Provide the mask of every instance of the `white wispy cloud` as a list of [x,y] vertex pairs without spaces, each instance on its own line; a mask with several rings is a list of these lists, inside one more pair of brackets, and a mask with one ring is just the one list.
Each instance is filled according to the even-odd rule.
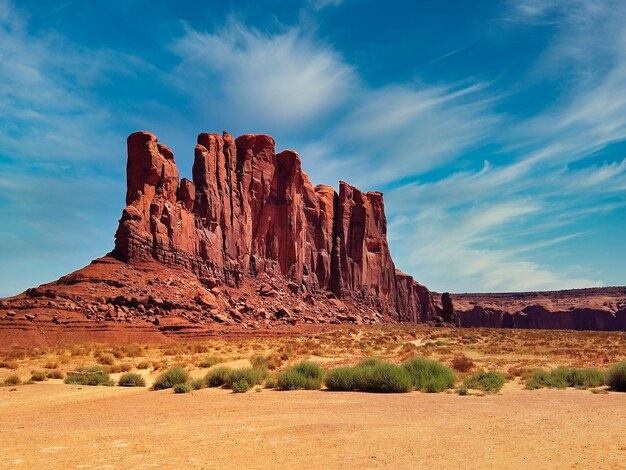
[[[236,122],[238,126],[268,130],[276,129],[289,130],[297,129],[325,116],[344,102],[355,84],[354,71],[332,47],[316,40],[300,27],[292,27],[275,34],[268,34],[248,27],[231,18],[224,27],[213,32],[200,32],[188,27],[184,35],[172,44],[172,50],[182,58],[176,72],[183,78],[177,83],[196,97],[201,106],[220,106],[222,115],[227,121]],[[195,83],[194,91],[188,88],[190,80]]]

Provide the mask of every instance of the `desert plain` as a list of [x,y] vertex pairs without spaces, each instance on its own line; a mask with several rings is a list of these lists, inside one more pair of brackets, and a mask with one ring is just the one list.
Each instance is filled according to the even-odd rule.
[[[339,326],[316,331],[285,333],[273,337],[238,336],[158,344],[83,344],[24,350],[13,349],[0,354],[0,382],[16,374],[22,382],[43,371],[60,371],[64,374],[84,366],[98,365],[107,369],[115,383],[123,372],[139,373],[146,379],[146,387],[94,386],[66,384],[58,378],[0,387],[0,468],[389,468],[624,468],[626,457],[626,394],[612,391],[606,387],[526,390],[529,371],[560,366],[604,369],[626,356],[626,332],[466,329],[388,326]],[[205,388],[178,395],[170,389],[154,391],[149,388],[162,371],[179,364],[194,378],[201,378],[216,367],[242,368],[264,361],[274,374],[303,359],[319,363],[325,370],[342,365],[352,365],[367,357],[378,357],[397,364],[412,357],[425,357],[449,365],[457,375],[455,388],[439,393],[414,392],[393,394],[312,390],[281,391],[261,384],[242,394],[223,388]],[[507,378],[503,389],[494,393],[470,389],[467,395],[457,393],[465,378],[481,370],[498,371]]]

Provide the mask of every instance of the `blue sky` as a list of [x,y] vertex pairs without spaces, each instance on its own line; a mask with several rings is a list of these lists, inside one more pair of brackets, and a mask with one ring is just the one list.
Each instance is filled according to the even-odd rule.
[[368,190],[382,190],[385,196],[392,253],[398,267],[435,290],[468,291],[542,290],[626,283],[626,5],[623,1],[559,0],[396,2],[349,0],[199,2],[126,0],[115,2],[65,1],[0,1],[0,295],[11,295],[75,270],[109,251],[125,197],[125,137],[135,130],[148,130],[173,149],[182,176],[190,176],[195,139],[198,132],[267,133],[276,137],[278,149],[296,148],[313,182],[336,185],[341,178]]

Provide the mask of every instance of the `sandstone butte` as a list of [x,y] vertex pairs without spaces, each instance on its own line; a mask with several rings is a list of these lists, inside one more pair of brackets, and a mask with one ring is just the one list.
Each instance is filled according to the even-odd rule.
[[492,298],[487,295],[444,296],[436,300],[427,288],[396,269],[389,250],[382,193],[366,192],[340,181],[339,190],[323,185],[314,186],[302,169],[300,156],[290,149],[276,154],[274,139],[266,135],[199,134],[191,180],[180,179],[172,151],[149,132],[135,132],[128,137],[126,208],[122,212],[112,252],[78,271],[13,297],[0,300],[0,343],[5,347],[76,341],[161,341],[169,336],[198,337],[220,334],[242,334],[245,330],[278,331],[285,328],[344,323],[371,324],[380,322],[526,328],[557,328],[626,330],[626,289],[595,289],[593,295],[548,295],[541,299],[534,293]]

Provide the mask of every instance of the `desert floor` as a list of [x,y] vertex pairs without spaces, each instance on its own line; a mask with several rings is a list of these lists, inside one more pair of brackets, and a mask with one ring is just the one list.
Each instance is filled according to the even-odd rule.
[[16,386],[17,391],[0,390],[0,467],[6,468],[350,468],[624,468],[626,458],[626,394],[594,395],[587,391],[567,390],[526,391],[510,383],[499,395],[487,396],[412,393],[392,395],[314,391],[283,392],[271,390],[238,394],[219,389],[205,389],[184,395],[113,387],[82,387],[46,383],[33,386]]
[[220,364],[234,367],[249,366],[257,355],[274,355],[274,373],[303,358],[319,362],[326,368],[353,363],[372,355],[398,363],[409,357],[420,356],[438,360],[453,367],[459,355],[471,361],[469,370],[455,370],[458,381],[479,370],[498,370],[509,378],[500,393],[459,395],[453,390],[442,393],[375,394],[354,392],[302,391],[285,392],[261,387],[240,395],[224,389],[203,389],[184,394],[138,388],[76,386],[55,378],[32,384],[0,387],[0,468],[515,468],[626,468],[626,393],[582,390],[524,390],[525,377],[531,369],[561,366],[605,368],[626,356],[626,333],[584,332],[387,327],[345,328],[334,331],[267,338],[251,337],[165,344],[87,344],[50,347],[46,350],[15,350],[0,354],[0,381],[14,374],[26,382],[35,371],[71,371],[85,365],[99,364],[109,369],[114,380],[127,369],[145,376],[148,387],[161,372],[172,365],[184,365],[194,378],[203,377],[210,368],[201,364],[208,358],[219,358]]

